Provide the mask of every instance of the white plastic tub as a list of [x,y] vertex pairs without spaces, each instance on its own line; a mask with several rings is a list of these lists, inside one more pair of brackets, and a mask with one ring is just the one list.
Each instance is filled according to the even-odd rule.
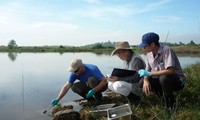
[[107,110],[107,114],[108,120],[111,120],[125,116],[133,114],[132,113],[132,112],[129,105],[127,104],[119,106],[112,108],[111,108]]

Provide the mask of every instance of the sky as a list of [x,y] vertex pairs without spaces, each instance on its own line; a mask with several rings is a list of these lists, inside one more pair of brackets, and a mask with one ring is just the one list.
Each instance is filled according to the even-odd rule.
[[188,43],[192,40],[196,43],[200,44],[200,1],[198,0],[0,0],[0,45],[7,45],[11,39],[15,40],[18,46],[32,46],[57,45],[82,46],[99,42],[103,42],[112,41],[110,42],[128,41],[130,45],[136,45],[140,44],[143,35],[148,32],[154,32],[158,34],[161,42],[181,43]]

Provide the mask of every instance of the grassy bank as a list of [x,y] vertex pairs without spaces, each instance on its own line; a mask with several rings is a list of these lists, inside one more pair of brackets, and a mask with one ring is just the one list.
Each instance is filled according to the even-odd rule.
[[[187,77],[187,82],[186,87],[182,90],[178,92],[175,93],[177,97],[176,98],[176,103],[173,109],[171,110],[167,109],[167,107],[162,105],[164,101],[163,101],[159,98],[156,95],[152,94],[149,96],[143,97],[141,103],[138,105],[134,105],[130,104],[133,113],[131,116],[125,117],[120,118],[119,120],[130,120],[131,117],[131,120],[199,120],[200,118],[200,101],[199,103],[200,97],[200,84],[199,86],[200,80],[200,63],[196,63],[198,64],[191,65],[185,68],[184,71]],[[104,100],[109,99],[107,100],[108,102],[106,103],[115,103],[117,104],[124,103],[126,98],[120,97],[118,98],[104,98]],[[107,120],[107,117],[97,117],[97,114],[90,118],[92,119],[103,120]],[[88,116],[87,120],[90,120]]]
[[196,63],[198,64],[191,65],[185,68],[184,71],[187,77],[187,82],[186,87],[182,90],[176,93],[177,98],[176,99],[177,101],[175,106],[172,111],[169,112],[166,108],[166,107],[161,105],[163,101],[162,101],[154,95],[144,98],[143,102],[138,107],[138,108],[133,109],[134,112],[138,119],[147,120],[172,120],[198,120],[200,117],[200,101],[199,103],[200,97],[200,72],[200,63]]

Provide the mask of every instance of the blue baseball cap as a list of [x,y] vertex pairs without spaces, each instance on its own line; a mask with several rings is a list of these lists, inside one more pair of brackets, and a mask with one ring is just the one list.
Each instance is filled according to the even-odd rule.
[[143,48],[148,45],[152,43],[158,43],[159,39],[159,35],[153,32],[149,32],[149,33],[144,34],[142,38],[142,43],[139,45],[138,46],[139,48]]

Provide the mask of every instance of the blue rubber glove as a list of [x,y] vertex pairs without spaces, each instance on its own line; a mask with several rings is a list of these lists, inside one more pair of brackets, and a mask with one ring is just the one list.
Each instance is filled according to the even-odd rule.
[[93,96],[96,92],[94,89],[92,89],[87,93],[86,98],[89,98]]
[[56,106],[58,104],[59,100],[57,99],[53,99],[51,103],[53,105],[51,106]]
[[141,76],[139,77],[150,76],[150,72],[143,69],[142,69],[138,71],[138,74]]

